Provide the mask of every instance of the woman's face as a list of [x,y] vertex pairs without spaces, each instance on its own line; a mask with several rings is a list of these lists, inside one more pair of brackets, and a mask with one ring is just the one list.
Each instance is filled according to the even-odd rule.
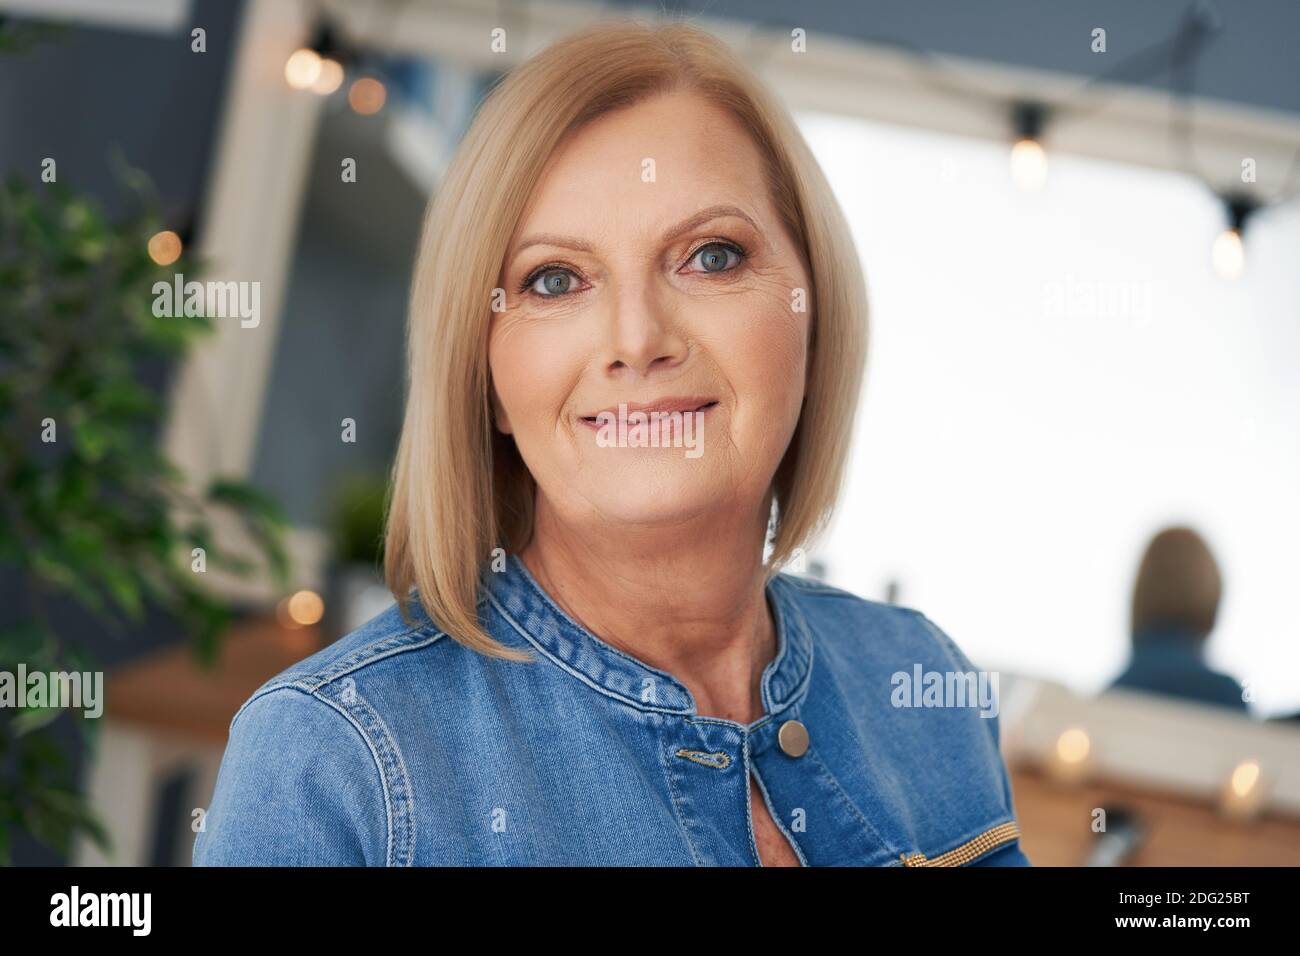
[[[734,118],[697,94],[673,92],[603,116],[560,145],[538,184],[502,265],[507,308],[492,315],[489,352],[497,426],[513,437],[548,506],[563,519],[668,526],[726,507],[761,505],[798,421],[804,392],[810,296],[806,271],[771,202],[761,157]],[[679,411],[681,419],[654,415]],[[620,431],[620,405],[627,406]]]

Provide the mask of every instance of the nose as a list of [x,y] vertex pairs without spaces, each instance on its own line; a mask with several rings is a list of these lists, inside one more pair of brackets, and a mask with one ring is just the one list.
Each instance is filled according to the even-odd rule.
[[605,365],[609,374],[645,377],[674,369],[684,362],[690,348],[670,310],[656,297],[653,289],[645,285],[636,284],[621,290],[612,303]]

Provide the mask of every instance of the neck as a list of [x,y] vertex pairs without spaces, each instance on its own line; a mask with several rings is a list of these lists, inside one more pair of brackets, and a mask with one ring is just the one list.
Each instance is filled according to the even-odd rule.
[[764,592],[767,576],[761,557],[769,513],[766,506],[748,513],[733,513],[656,529],[575,528],[562,521],[539,494],[533,538],[519,556],[532,575],[568,615],[602,640],[652,666],[674,675],[694,696],[698,713],[748,724],[762,715],[760,684],[763,671],[777,651],[776,631]]

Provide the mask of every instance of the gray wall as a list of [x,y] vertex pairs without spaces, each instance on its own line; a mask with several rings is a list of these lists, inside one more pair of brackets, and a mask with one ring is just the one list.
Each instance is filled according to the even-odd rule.
[[[817,33],[864,40],[889,41],[941,53],[1091,77],[1110,69],[1128,55],[1169,39],[1192,0],[882,0],[657,0],[608,0],[613,7],[655,7],[689,16],[772,22],[773,26],[805,27],[813,44]],[[1222,25],[1196,69],[1196,88],[1201,95],[1300,114],[1300,4],[1291,0],[1219,0],[1207,3]],[[1107,53],[1101,56],[1090,51],[1090,35],[1094,26],[1107,29]],[[1167,76],[1141,81],[1146,86],[1168,88]]]

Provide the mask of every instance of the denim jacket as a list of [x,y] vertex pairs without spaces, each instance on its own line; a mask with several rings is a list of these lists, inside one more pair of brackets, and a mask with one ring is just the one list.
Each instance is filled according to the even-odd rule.
[[1020,849],[1009,778],[998,747],[998,718],[970,706],[917,706],[920,694],[900,693],[898,675],[974,673],[972,665],[949,638],[919,612],[871,602],[798,576],[774,575],[766,587],[777,630],[778,652],[761,679],[762,716],[748,725],[698,714],[691,693],[679,680],[607,644],[569,619],[512,554],[501,572],[485,572],[478,613],[488,633],[504,644],[533,651],[535,662],[521,663],[486,657],[447,637],[413,602],[414,627],[403,621],[395,605],[357,630],[264,683],[237,712],[193,858],[195,865],[759,865],[747,783],[751,774],[770,814],[804,865],[1031,865]]

